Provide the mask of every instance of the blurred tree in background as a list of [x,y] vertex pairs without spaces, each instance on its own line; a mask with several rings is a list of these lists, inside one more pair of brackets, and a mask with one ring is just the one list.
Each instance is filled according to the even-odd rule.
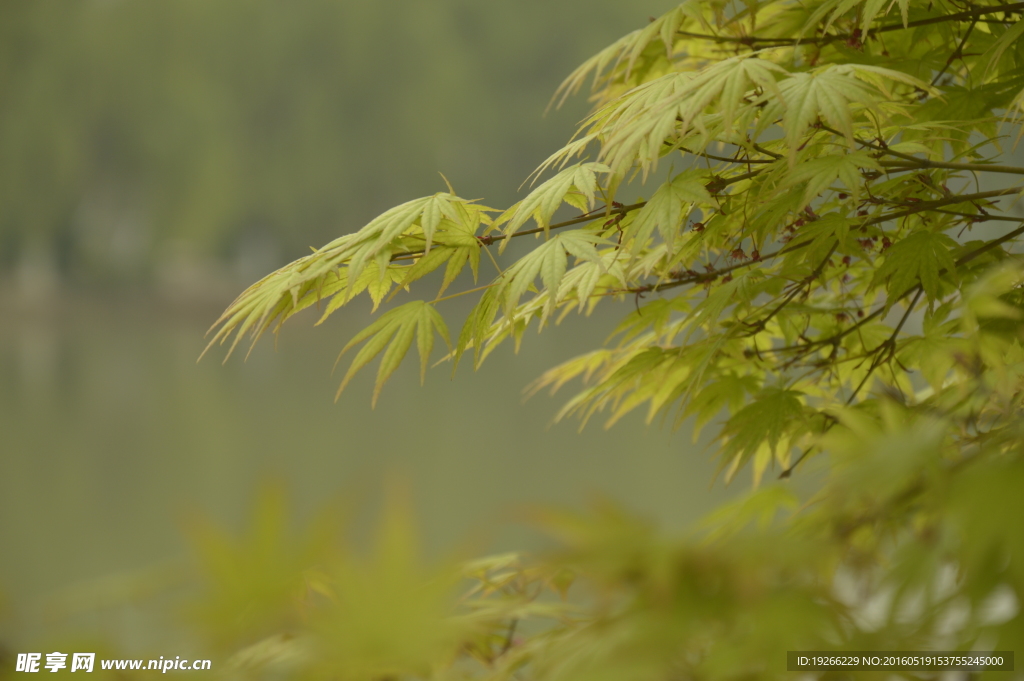
[[591,3],[583,18],[571,7],[531,0],[515,3],[431,2],[245,1],[17,0],[0,5],[0,281],[19,272],[22,287],[52,286],[59,278],[81,283],[156,285],[171,293],[222,293],[339,232],[351,229],[404,196],[434,188],[440,169],[471,194],[500,195],[505,201],[561,133],[538,125],[541,112],[559,76],[612,35],[612,27],[664,8],[664,2],[628,7],[612,2]]

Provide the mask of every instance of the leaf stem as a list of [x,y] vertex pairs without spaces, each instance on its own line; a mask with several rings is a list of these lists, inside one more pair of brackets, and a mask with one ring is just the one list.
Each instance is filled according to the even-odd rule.
[[488,289],[496,285],[497,282],[493,282],[489,284],[477,287],[435,299],[432,303],[433,304],[476,292]]

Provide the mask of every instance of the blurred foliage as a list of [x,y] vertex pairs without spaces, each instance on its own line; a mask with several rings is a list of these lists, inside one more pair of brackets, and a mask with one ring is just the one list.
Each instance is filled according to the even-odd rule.
[[[534,0],[512,3],[303,0],[160,0],[14,0],[0,5],[0,268],[53,266],[79,281],[146,282],[184,286],[182,278],[210,276],[202,267],[211,261],[232,264],[247,279],[335,233],[351,230],[374,211],[409,193],[436,186],[438,169],[473,192],[513,189],[556,137],[545,140],[540,115],[556,79],[623,20],[638,21],[646,9],[612,2],[588,3],[589,45],[561,39],[561,30],[580,21],[570,4],[559,8]],[[665,5],[651,1],[651,12]]]
[[468,619],[454,616],[455,588],[459,574],[454,562],[431,568],[423,561],[407,492],[392,484],[371,548],[362,550],[342,523],[339,508],[324,512],[298,544],[291,543],[286,506],[281,488],[266,487],[258,500],[247,533],[237,540],[201,522],[196,537],[203,592],[192,613],[216,653],[231,654],[226,673],[246,676],[284,667],[300,668],[317,678],[371,678],[429,673],[439,662],[453,658],[462,639],[473,629]]
[[[202,621],[213,642],[256,609],[270,616],[213,654],[235,651],[221,672],[229,678],[636,679],[702,678],[713,679],[786,678],[786,650],[866,650],[1015,649],[1024,638],[1018,604],[1022,542],[1018,486],[1024,483],[1024,434],[1015,428],[1013,448],[977,455],[968,472],[940,465],[952,452],[942,423],[888,402],[877,421],[852,414],[833,433],[837,462],[817,492],[799,509],[784,482],[769,484],[714,512],[684,536],[668,536],[609,502],[599,502],[586,512],[539,511],[535,524],[554,538],[557,548],[540,557],[512,553],[428,568],[417,556],[408,499],[392,494],[369,554],[352,543],[323,540],[321,561],[279,570],[289,551],[263,561],[225,536],[220,551],[237,552],[239,571],[231,577],[206,570],[206,603],[219,613]],[[286,521],[283,505],[263,503],[244,542],[273,544]],[[240,602],[224,599],[224,591],[245,596]],[[935,476],[922,488],[923,475]]]
[[235,645],[254,636],[272,634],[283,624],[295,624],[300,621],[301,599],[303,592],[315,578],[304,574],[305,569],[324,562],[331,541],[335,540],[341,517],[324,515],[322,522],[313,523],[307,536],[296,542],[290,536],[283,489],[265,485],[257,501],[248,534],[236,540],[201,517],[193,520],[190,533],[202,571],[209,583],[209,595],[192,614],[212,642],[227,646]]

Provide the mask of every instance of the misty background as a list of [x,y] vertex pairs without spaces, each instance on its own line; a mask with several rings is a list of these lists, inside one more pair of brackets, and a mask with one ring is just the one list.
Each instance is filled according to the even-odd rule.
[[[443,190],[442,171],[459,194],[502,208],[522,197],[517,187],[542,160],[568,140],[588,106],[584,95],[543,117],[554,88],[584,58],[673,5],[666,0],[514,0],[418,2],[351,0],[8,0],[0,3],[0,544],[0,647],[12,651],[82,633],[127,653],[150,650],[171,625],[151,608],[165,569],[187,553],[181,519],[196,511],[237,528],[261,479],[284,480],[299,518],[337,496],[373,499],[391,470],[411,479],[424,541],[439,550],[473,537],[482,551],[532,545],[529,531],[514,523],[514,510],[532,502],[580,505],[592,494],[605,494],[671,527],[682,527],[724,494],[709,488],[715,465],[687,431],[645,427],[638,415],[605,432],[597,422],[578,435],[575,422],[549,427],[552,413],[566,396],[521,401],[521,388],[551,365],[604,341],[622,310],[610,309],[527,338],[518,357],[505,347],[476,374],[464,367],[453,382],[445,366],[429,372],[424,389],[408,366],[399,371],[371,411],[369,373],[332,401],[339,377],[328,375],[339,348],[369,320],[369,306],[356,303],[316,330],[309,315],[257,346],[246,363],[217,352],[197,365],[206,329],[243,286],[399,203]],[[462,320],[459,302],[444,311],[456,329]]]

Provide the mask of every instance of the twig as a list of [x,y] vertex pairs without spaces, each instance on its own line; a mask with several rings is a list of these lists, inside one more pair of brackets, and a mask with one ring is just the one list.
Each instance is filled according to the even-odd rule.
[[895,351],[895,342],[902,328],[912,312],[924,291],[923,286],[919,284],[917,287],[917,292],[908,306],[906,311],[888,339],[874,349],[871,353],[875,355],[869,368],[866,374],[855,390],[850,395],[845,404],[849,406],[853,401],[872,375],[873,371],[884,363],[886,359],[881,359],[885,353],[878,353],[884,348],[888,349],[888,355],[890,359]]
[[747,323],[753,328],[748,335],[753,335],[763,330],[768,322],[790,303],[798,294],[816,278],[820,275],[840,244],[836,241],[817,267],[801,282],[793,287],[792,291],[786,295],[782,302],[773,309],[763,318],[755,322]]
[[[796,350],[807,350],[804,354],[817,347],[821,347],[838,343],[843,338],[881,315],[886,310],[884,305],[867,315],[852,326],[839,333],[824,339],[817,340],[802,344],[773,348],[764,348],[762,352],[771,353],[786,352]],[[956,266],[963,265],[984,253],[1024,233],[1024,226],[1023,226],[975,249],[956,260]],[[898,302],[915,291],[919,287],[916,285],[908,289],[893,302]],[[937,273],[941,276],[946,273],[945,267]],[[1024,221],[1018,218],[1018,222]]]
[[902,22],[869,29],[866,35],[848,33],[801,38],[770,38],[755,36],[722,36],[685,31],[677,31],[680,36],[706,40],[718,43],[732,43],[744,45],[753,48],[758,42],[768,46],[792,46],[804,43],[826,44],[839,40],[861,39],[865,40],[872,35],[950,21],[959,21],[969,19],[977,19],[987,14],[1002,12],[1016,12],[1024,10],[1024,3],[1014,3],[998,6],[978,7],[961,12],[908,22],[905,27]]
[[514,641],[514,636],[518,622],[518,618],[513,618],[511,621],[502,650],[498,653],[498,657],[505,655],[511,648]]
[[976,18],[969,26],[963,37],[955,50],[948,58],[946,63],[936,76],[932,80],[931,85],[934,87],[949,68],[954,61],[958,58],[963,59],[963,49],[978,20]]
[[[921,169],[936,168],[984,172],[994,172],[1024,175],[1024,167],[1011,166],[994,164],[981,164],[935,161],[920,158],[894,150],[886,146],[858,138],[854,138],[857,143],[882,153],[894,156],[913,164],[913,168]],[[880,161],[880,166],[892,168],[899,168],[907,165],[892,161]],[[821,123],[819,128],[838,136],[843,136],[843,133]]]
[[[704,274],[689,274],[676,278],[669,282],[648,287],[620,289],[608,292],[610,294],[644,292],[655,292],[689,284],[703,282],[762,261],[767,260],[802,249],[814,242],[813,238],[795,244],[791,244],[775,251],[760,255],[758,260],[751,260],[726,267]],[[863,227],[878,224],[943,206],[1018,193],[1022,190],[1019,186],[1003,189],[958,196],[927,202],[916,203],[913,208],[882,215],[860,223]],[[1003,238],[1000,243],[1017,235],[1012,233]]]

